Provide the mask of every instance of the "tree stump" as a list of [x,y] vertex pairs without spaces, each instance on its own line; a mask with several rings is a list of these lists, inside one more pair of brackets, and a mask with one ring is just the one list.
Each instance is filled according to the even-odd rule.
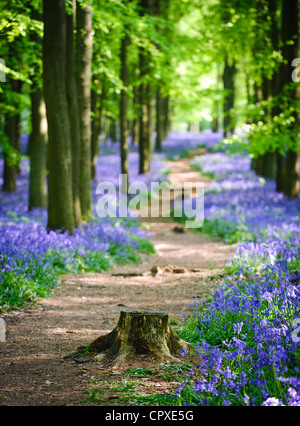
[[106,364],[110,364],[117,365],[129,359],[137,361],[139,356],[147,356],[160,362],[168,361],[174,363],[182,362],[178,357],[184,347],[188,351],[195,349],[192,345],[180,339],[172,330],[169,325],[167,313],[151,311],[121,311],[119,320],[116,328],[106,335],[99,337],[89,345],[80,347],[75,351],[64,357],[66,359],[73,359],[74,361],[82,363],[92,361],[102,362]]

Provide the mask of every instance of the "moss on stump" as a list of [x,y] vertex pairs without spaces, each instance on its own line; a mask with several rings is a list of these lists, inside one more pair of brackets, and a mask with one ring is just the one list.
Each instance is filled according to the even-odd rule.
[[106,335],[99,337],[90,344],[86,346],[81,346],[75,351],[64,357],[66,359],[73,359],[74,361],[82,363],[91,361],[95,361],[117,365],[127,360],[133,359],[137,360],[139,356],[148,356],[160,362],[164,362],[168,361],[174,363],[182,362],[180,355],[183,347],[188,351],[193,350],[193,346],[179,338],[170,328],[167,313],[152,311],[121,311],[119,320],[116,328]]

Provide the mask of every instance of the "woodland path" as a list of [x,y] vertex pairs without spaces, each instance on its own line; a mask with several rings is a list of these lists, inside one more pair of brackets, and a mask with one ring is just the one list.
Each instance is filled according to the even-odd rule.
[[[153,234],[152,239],[158,254],[148,256],[140,265],[118,266],[108,273],[64,276],[53,297],[39,301],[35,307],[13,312],[4,315],[7,326],[7,341],[0,344],[0,405],[13,406],[35,406],[84,405],[84,399],[88,396],[84,392],[91,380],[105,380],[111,383],[118,379],[120,371],[111,372],[105,371],[95,363],[81,364],[63,360],[63,356],[74,350],[81,345],[91,342],[100,335],[108,333],[115,327],[119,317],[119,312],[124,309],[147,309],[168,312],[171,321],[181,324],[183,314],[189,314],[189,305],[194,297],[202,298],[213,292],[213,281],[209,279],[209,275],[216,274],[230,257],[234,249],[211,237],[186,230],[182,233],[174,232],[176,225],[171,219],[144,220]],[[171,181],[209,181],[190,169],[190,159],[186,158],[175,162],[170,162],[171,171]],[[149,381],[144,381],[144,391],[152,393],[170,389],[176,385],[154,377]],[[118,405],[118,399],[108,392],[106,402],[102,405]],[[176,274],[176,268],[165,269],[164,264],[187,268]],[[154,266],[157,274],[150,273]],[[197,273],[187,270],[197,268]]]

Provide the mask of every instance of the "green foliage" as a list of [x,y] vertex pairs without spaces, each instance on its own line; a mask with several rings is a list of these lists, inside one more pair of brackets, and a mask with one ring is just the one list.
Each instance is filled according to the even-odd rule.
[[[264,101],[257,104],[253,104],[249,105],[245,114],[248,116],[249,124],[244,126],[244,134],[240,135],[235,135],[224,139],[220,145],[215,149],[225,148],[229,152],[242,152],[247,153],[255,158],[269,152],[278,152],[282,155],[289,150],[296,151],[298,146],[298,136],[297,134],[298,124],[296,120],[296,113],[297,109],[295,100],[290,93],[295,88],[292,82],[279,96],[271,101]],[[277,115],[270,113],[273,111],[278,111]]]
[[[40,264],[33,259],[28,263],[22,274],[17,276],[13,271],[9,271],[3,276],[3,280],[0,284],[0,310],[7,310],[16,309],[33,303],[37,298],[49,296],[52,291],[54,286],[59,282],[58,274],[54,267],[53,268],[49,268],[46,261],[42,264]],[[53,267],[55,264],[54,260]]]
[[19,152],[14,148],[10,145],[7,136],[4,132],[0,130],[0,139],[2,142],[2,152],[6,157],[6,161],[8,166],[13,166],[18,164],[21,158],[21,156]]
[[[150,241],[139,237],[131,236],[136,243],[136,248],[131,243],[122,246],[122,253],[117,245],[111,244],[108,252],[98,251],[87,251],[83,254],[78,250],[72,253],[62,251],[58,252],[53,250],[47,252],[42,263],[37,262],[35,259],[31,259],[24,265],[20,260],[15,266],[16,268],[20,267],[23,271],[22,275],[16,275],[13,271],[9,271],[4,274],[3,280],[0,284],[0,310],[7,310],[16,309],[27,304],[31,304],[41,297],[46,297],[52,294],[53,290],[59,282],[59,276],[68,273],[78,273],[101,272],[109,270],[113,264],[136,263],[140,262],[142,254],[149,254],[155,251]],[[10,216],[15,216],[13,211]],[[5,257],[3,261],[5,264]]]
[[184,379],[193,366],[187,363],[181,363],[179,364],[163,364],[153,367],[146,367],[128,368],[116,381],[113,373],[111,378],[92,381],[90,387],[85,390],[88,396],[85,402],[95,404],[100,403],[104,403],[111,399],[112,394],[118,405],[155,406],[164,406],[179,405],[179,401],[176,400],[171,392],[162,393],[146,393],[146,391],[141,389],[146,380],[166,382],[169,384],[175,382],[177,383]]

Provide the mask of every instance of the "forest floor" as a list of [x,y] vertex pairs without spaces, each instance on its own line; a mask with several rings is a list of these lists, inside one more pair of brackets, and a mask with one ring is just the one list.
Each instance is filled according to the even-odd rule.
[[[106,368],[97,363],[80,364],[62,358],[80,346],[91,342],[100,335],[107,334],[116,326],[121,310],[134,309],[152,310],[168,312],[171,324],[179,328],[182,323],[184,314],[188,316],[193,312],[188,306],[195,297],[202,299],[212,294],[216,277],[234,251],[234,247],[226,245],[218,240],[201,233],[196,233],[186,229],[178,232],[181,227],[168,218],[143,219],[145,226],[150,229],[157,253],[149,256],[139,265],[123,265],[116,267],[108,273],[97,274],[65,275],[51,298],[41,300],[33,307],[4,314],[7,327],[7,339],[5,343],[0,343],[0,406],[37,406],[124,405],[134,404],[136,395],[151,395],[175,390],[178,384],[173,378],[171,367],[152,365],[151,375],[146,377],[127,375],[128,369],[151,367],[141,360],[112,369]],[[178,161],[169,163],[171,171],[169,178],[173,181],[186,182],[209,181],[197,172],[190,170],[190,157]],[[137,372],[143,370],[128,370]],[[92,394],[93,398],[87,401]]]

